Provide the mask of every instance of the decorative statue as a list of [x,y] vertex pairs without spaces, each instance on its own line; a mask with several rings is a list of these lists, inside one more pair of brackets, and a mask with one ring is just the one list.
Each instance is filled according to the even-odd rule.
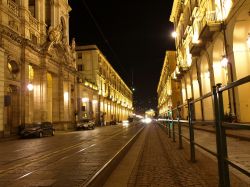
[[62,38],[62,27],[60,23],[58,26],[57,24],[57,26],[53,28],[54,27],[50,26],[48,31],[49,39],[52,43],[56,43],[56,44],[61,42]]

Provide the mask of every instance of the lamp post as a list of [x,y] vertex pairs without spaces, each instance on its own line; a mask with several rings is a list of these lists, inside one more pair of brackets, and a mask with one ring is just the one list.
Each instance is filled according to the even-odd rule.
[[[232,95],[233,104],[233,108],[232,110],[231,97],[231,91],[229,90],[228,89],[229,104],[229,108],[230,112],[229,112],[232,118],[233,117],[235,120],[236,116],[236,110],[235,95],[234,88],[232,88]],[[233,77],[233,73],[232,64],[233,63],[229,62],[228,58],[224,55],[222,58],[221,62],[221,66],[226,69],[227,69],[227,72],[229,68],[230,78],[230,82],[233,82],[234,81]]]

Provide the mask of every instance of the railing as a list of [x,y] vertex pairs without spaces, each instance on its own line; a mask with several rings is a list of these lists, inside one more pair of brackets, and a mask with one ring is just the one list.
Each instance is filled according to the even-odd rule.
[[[245,169],[236,163],[228,159],[227,145],[226,140],[226,129],[241,129],[250,130],[249,124],[243,124],[227,122],[224,119],[223,97],[222,93],[225,91],[228,91],[233,88],[250,82],[250,75],[229,84],[227,86],[221,87],[221,84],[217,84],[216,86],[213,86],[213,91],[199,98],[193,100],[189,99],[187,104],[180,105],[172,110],[172,115],[176,113],[176,119],[168,119],[166,124],[169,138],[172,136],[174,143],[175,141],[175,135],[178,135],[179,141],[179,148],[181,149],[183,148],[182,141],[183,138],[189,141],[190,147],[190,160],[195,163],[195,146],[196,146],[213,155],[217,157],[218,162],[219,182],[221,187],[230,187],[229,169],[229,165],[237,170],[242,173],[250,177],[250,172]],[[217,151],[215,152],[195,142],[194,133],[194,125],[199,123],[208,124],[215,124],[216,140],[216,147]],[[213,98],[214,115],[215,121],[200,121],[194,120],[194,104],[212,96]],[[188,120],[180,120],[180,109],[188,106]],[[182,136],[182,126],[187,126],[189,130],[189,137]],[[176,123],[178,128],[178,133],[175,129]]]
[[12,0],[8,0],[7,2],[8,6],[11,11],[15,16],[19,16],[19,14],[18,5],[14,2]]
[[39,23],[37,19],[35,19],[31,14],[29,17],[29,22],[32,27],[37,30],[39,30]]

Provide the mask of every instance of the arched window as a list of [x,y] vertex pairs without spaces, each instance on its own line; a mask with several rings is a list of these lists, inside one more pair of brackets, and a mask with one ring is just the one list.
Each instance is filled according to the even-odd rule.
[[47,27],[51,26],[51,0],[45,0],[45,22],[47,26]]
[[36,11],[35,4],[36,6],[35,0],[29,0],[29,10],[32,16],[35,17],[36,17]]

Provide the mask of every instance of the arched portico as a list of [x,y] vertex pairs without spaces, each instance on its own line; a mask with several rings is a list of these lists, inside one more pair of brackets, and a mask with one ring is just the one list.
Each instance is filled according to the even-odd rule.
[[[223,39],[223,36],[219,37],[218,37],[213,44],[213,68],[215,85],[220,83],[223,85],[227,85],[228,81],[228,71],[227,64],[225,67],[221,62],[225,55],[225,47]],[[224,113],[229,115],[230,109],[228,97],[228,91],[224,91],[223,94]]]
[[[234,56],[235,70],[236,78],[237,80],[244,77],[248,75],[250,75],[250,49],[247,41],[250,33],[250,17],[249,15],[250,3],[248,0],[242,7],[239,11],[240,13],[237,17],[235,21],[235,24],[233,32],[233,50]],[[249,114],[250,110],[250,102],[249,97],[250,87],[249,83],[244,85],[240,86],[236,89],[237,112],[238,120],[244,122],[250,122],[250,118]]]
[[[208,58],[203,54],[201,58],[200,65],[200,71],[201,85],[202,95],[204,95],[210,92],[211,92],[210,74]],[[212,98],[210,97],[205,99],[204,98],[203,102],[204,120],[213,120],[214,118],[213,107],[212,102]]]

